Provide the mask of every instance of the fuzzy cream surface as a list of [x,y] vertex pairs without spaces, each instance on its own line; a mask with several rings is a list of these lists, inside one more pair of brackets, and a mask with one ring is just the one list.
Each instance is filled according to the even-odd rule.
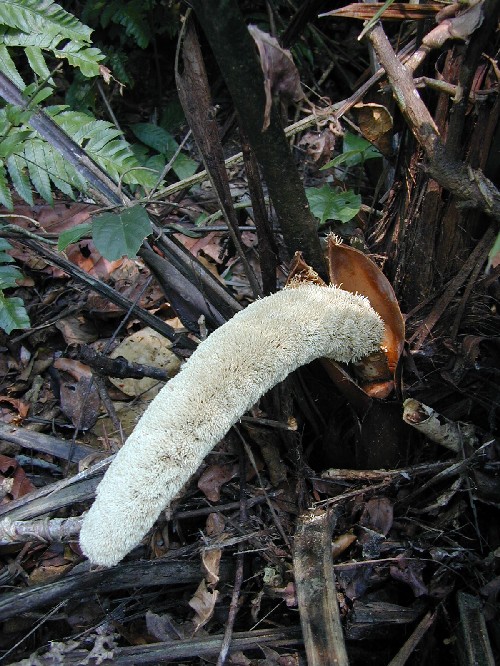
[[215,331],[200,345],[177,375],[169,381],[152,402],[115,458],[98,487],[95,501],[84,519],[80,535],[82,551],[93,563],[109,566],[116,564],[139,543],[163,510],[200,465],[205,457],[227,432],[262,395],[299,367],[323,356],[346,363],[361,358],[379,348],[383,333],[383,323],[365,298],[334,287],[303,284],[274,294],[256,301]]

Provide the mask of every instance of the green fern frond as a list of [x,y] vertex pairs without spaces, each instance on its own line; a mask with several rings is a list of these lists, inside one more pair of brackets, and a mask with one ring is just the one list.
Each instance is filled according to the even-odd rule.
[[[28,56],[31,65],[36,73],[46,79],[48,72],[40,49],[51,51],[55,57],[67,59],[70,64],[78,68],[87,78],[99,75],[99,63],[105,57],[99,49],[90,46],[91,29],[51,0],[0,0],[0,40],[4,48],[10,46],[35,47],[38,51],[34,50]],[[22,88],[19,74],[12,67],[13,63],[8,63],[9,69],[2,69],[14,82]],[[59,49],[59,44],[64,41],[69,42]]]
[[18,71],[15,64],[12,59],[5,45],[0,44],[0,70],[14,83],[23,91],[26,85]]
[[50,72],[40,47],[36,45],[32,45],[30,46],[26,46],[24,50],[29,63],[33,71],[43,80],[49,82],[50,80]]
[[99,64],[105,57],[99,49],[95,48],[90,48],[74,42],[69,42],[62,50],[58,49],[54,50],[54,55],[58,58],[64,58],[68,60],[69,64],[79,69],[85,77],[96,77],[99,73]]
[[0,0],[0,23],[28,34],[44,34],[51,38],[66,39],[89,43],[92,30],[51,0]]
[[[85,191],[86,183],[73,166],[64,159],[56,149],[25,124],[18,127],[10,125],[9,117],[17,118],[9,104],[6,108],[0,110],[0,158],[1,162],[0,183],[0,202],[12,211],[12,199],[8,192],[7,183],[7,172],[17,193],[29,204],[33,204],[33,189],[48,203],[53,203],[52,191],[54,187],[73,199],[75,191]],[[142,169],[130,146],[123,138],[120,131],[109,122],[95,119],[85,113],[68,110],[64,105],[48,108],[48,113],[61,128],[98,164],[114,179],[129,184],[151,187],[156,183],[157,173]]]
[[138,46],[143,49],[148,46],[151,38],[151,30],[145,18],[145,9],[144,2],[139,2],[133,1],[126,4],[122,4],[118,9],[114,15],[113,20],[123,26],[127,35],[133,38]]
[[[27,171],[28,171],[26,161],[20,155],[14,154],[8,158],[7,163],[8,171],[13,185],[19,196],[31,206],[34,204],[33,195],[31,185]],[[9,210],[13,210],[11,206]]]
[[9,188],[6,169],[3,160],[0,160],[0,203],[4,206],[9,210],[13,210],[13,202],[11,192]]
[[109,173],[111,177],[117,180],[122,179],[124,183],[141,185],[145,187],[151,187],[156,183],[157,175],[153,173],[139,169],[140,165],[127,142],[121,138],[121,134],[113,124],[102,120],[96,120],[85,113],[66,110],[59,113],[50,112],[55,122],[84,149],[93,160]]

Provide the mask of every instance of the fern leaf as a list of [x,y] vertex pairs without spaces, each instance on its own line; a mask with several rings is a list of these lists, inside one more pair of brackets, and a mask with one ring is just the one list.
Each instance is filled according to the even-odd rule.
[[26,143],[24,149],[24,158],[28,167],[29,176],[33,185],[36,190],[42,197],[46,201],[50,204],[53,204],[53,199],[48,171],[50,163],[48,159],[48,151],[46,151],[47,144],[41,140],[33,140]]
[[32,191],[28,175],[27,174],[27,165],[25,160],[19,155],[14,154],[9,157],[7,161],[7,165],[10,177],[15,188],[20,197],[30,205],[34,204]]
[[8,185],[7,176],[6,170],[3,161],[0,161],[0,203],[4,205],[8,210],[13,211],[13,205],[12,196]]
[[36,34],[43,33],[49,36],[56,37],[90,43],[91,29],[83,24],[74,16],[55,3],[51,0],[0,0],[0,22],[28,34],[32,33]]
[[119,137],[122,138],[122,132],[110,123],[106,121],[95,121],[87,126],[87,130],[84,136],[86,140],[85,149],[93,152],[97,152],[103,148],[108,142]]
[[0,140],[0,158],[5,160],[13,154],[18,152],[23,143],[32,133],[30,130],[21,130],[17,128],[12,128],[4,138]]
[[50,165],[47,172],[50,179],[57,188],[71,198],[74,198],[73,187],[83,191],[86,187],[86,182],[71,165],[63,158],[59,152],[50,145],[46,145],[46,155],[50,161]]
[[42,32],[34,32],[26,33],[19,30],[10,28],[4,25],[0,25],[0,41],[6,46],[17,46],[22,47],[35,46],[42,49],[51,50],[55,49],[61,40],[61,35],[53,35]]
[[11,330],[29,328],[30,324],[29,318],[23,302],[20,298],[6,298],[1,290],[0,292],[0,326],[8,335],[13,331]]
[[26,84],[25,84],[14,63],[8,52],[7,48],[2,44],[0,44],[0,70],[14,83],[20,88],[24,90]]
[[145,187],[152,187],[156,183],[157,175],[151,172],[140,169],[140,164],[134,155],[128,143],[121,138],[121,133],[109,122],[100,120],[96,121],[83,112],[65,111],[58,112],[51,109],[50,113],[56,123],[71,136],[88,154],[94,161],[107,171],[110,176],[118,181],[121,177],[126,184],[141,185]]
[[151,31],[144,15],[144,3],[130,2],[118,8],[112,19],[123,26],[128,36],[132,37],[140,48],[146,48],[149,44],[151,37]]
[[23,276],[22,272],[14,266],[8,265],[0,265],[0,290],[10,288],[17,287],[17,280],[21,280]]
[[47,66],[43,55],[40,47],[35,45],[25,47],[25,53],[30,65],[34,72],[40,76],[43,80],[48,82],[50,79],[50,72]]
[[[11,244],[4,238],[0,238],[0,264],[10,263],[14,262],[14,258],[8,254],[8,251],[13,249]],[[15,280],[14,282],[11,286],[16,286]],[[0,289],[4,287],[0,285]]]
[[66,58],[70,64],[76,67],[81,71],[83,75],[89,78],[94,77],[99,75],[99,62],[105,58],[104,54],[97,48],[90,48],[75,42],[70,42],[62,49],[54,51],[54,55],[59,58]]

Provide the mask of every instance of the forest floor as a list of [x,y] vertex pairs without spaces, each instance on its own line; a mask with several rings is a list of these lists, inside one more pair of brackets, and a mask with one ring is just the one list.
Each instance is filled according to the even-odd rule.
[[[452,268],[434,257],[405,264],[413,240],[396,237],[397,224],[420,217],[449,203],[448,193],[418,167],[424,157],[392,107],[397,122],[388,135],[400,137],[401,154],[389,158],[390,165],[401,169],[385,192],[381,184],[382,155],[361,137],[364,111],[370,127],[391,115],[378,100],[361,105],[341,129],[339,117],[310,113],[314,103],[300,107],[314,119],[294,140],[294,152],[305,184],[318,190],[310,199],[325,244],[329,232],[368,255],[379,269],[391,273],[407,330],[395,344],[399,358],[383,383],[383,396],[362,386],[355,367],[326,368],[318,360],[300,369],[262,398],[216,447],[136,549],[114,568],[92,566],[82,553],[77,535],[107,466],[165,380],[173,376],[204,335],[204,321],[188,331],[142,256],[108,261],[101,256],[90,239],[82,238],[56,255],[46,243],[89,219],[98,205],[58,198],[53,207],[39,200],[33,207],[16,200],[13,223],[31,233],[9,237],[9,253],[24,274],[9,296],[23,299],[31,327],[0,335],[0,663],[5,664],[231,664],[235,666],[288,666],[331,663],[373,666],[493,664],[500,661],[500,558],[498,257],[487,257],[496,236],[486,214],[457,251]],[[260,278],[263,272],[247,177],[239,161],[227,170],[241,234],[241,253],[235,248],[208,177],[160,205],[148,204],[165,233],[195,257],[239,307],[254,301],[248,267]],[[342,211],[354,205],[349,187],[362,191],[364,204],[350,220],[331,219],[331,183],[343,194]],[[280,263],[271,276],[279,289],[287,283],[291,258],[275,219],[271,218]],[[417,287],[393,267],[407,269],[423,289],[429,272],[441,286],[406,308]],[[229,129],[229,155],[238,141],[232,109],[224,118]],[[491,72],[480,81],[490,94],[499,88]],[[446,208],[458,228],[462,208]],[[166,323],[174,333],[174,345],[161,334]],[[334,155],[340,159],[330,171],[320,170]],[[200,162],[196,146],[188,141],[185,148]]]
[[[139,548],[113,569],[91,567],[80,551],[77,538],[81,514],[89,505],[110,455],[118,448],[157,389],[158,379],[110,379],[88,351],[126,357],[128,361],[176,373],[180,362],[161,338],[130,315],[117,335],[123,312],[30,251],[15,249],[14,256],[23,263],[26,279],[17,291],[27,304],[33,326],[28,331],[3,338],[2,371],[1,467],[3,498],[0,512],[3,595],[0,599],[3,663],[43,664],[60,663],[159,663],[168,657],[184,664],[214,663],[233,607],[229,664],[304,664],[303,640],[315,641],[326,628],[321,623],[324,600],[308,601],[300,614],[310,615],[313,634],[304,640],[298,612],[297,567],[337,599],[351,664],[454,663],[462,650],[488,651],[487,625],[496,641],[496,600],[499,586],[498,479],[498,444],[492,435],[498,407],[489,382],[499,350],[497,339],[470,335],[461,350],[440,348],[442,357],[404,354],[400,393],[375,402],[368,427],[370,447],[389,442],[400,450],[394,469],[373,470],[355,460],[362,437],[358,418],[317,364],[296,373],[294,381],[316,410],[313,416],[302,406],[293,408],[286,421],[274,418],[271,401],[264,402],[206,458],[204,464]],[[86,239],[69,248],[67,258],[175,327],[182,327],[140,260],[105,261]],[[212,269],[225,276],[242,303],[249,298],[247,283],[238,271],[238,260],[225,249],[226,231],[217,229],[178,237]],[[53,209],[45,205],[29,211],[20,206],[17,213],[34,215],[46,233],[58,234],[90,213],[88,205],[58,202]],[[334,579],[322,572],[316,549],[332,542]],[[401,396],[416,398],[407,422],[434,422],[422,435],[404,421]],[[452,417],[467,408],[473,416],[477,402],[491,422],[458,422]],[[250,262],[255,259],[255,235],[250,222],[243,234]],[[297,531],[305,516],[317,516],[313,534]],[[6,522],[23,520],[23,531]],[[446,417],[431,410],[443,404]],[[284,390],[296,391],[289,379]]]

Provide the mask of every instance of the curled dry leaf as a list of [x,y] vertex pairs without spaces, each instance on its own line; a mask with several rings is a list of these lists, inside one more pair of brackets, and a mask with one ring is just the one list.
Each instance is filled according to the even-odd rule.
[[329,127],[328,127],[321,130],[321,132],[307,132],[299,142],[299,146],[303,147],[312,160],[319,166],[322,166],[332,159],[332,154],[335,147],[336,138],[335,135]]
[[202,564],[205,572],[205,576],[207,583],[211,588],[216,587],[220,579],[219,574],[221,557],[222,555],[222,549],[214,549],[210,550],[206,550],[202,552]]
[[306,263],[301,252],[297,251],[294,256],[290,264],[289,272],[286,287],[293,287],[304,282],[311,283],[321,286],[326,286],[326,284],[316,271]]
[[[15,459],[0,454],[0,491],[0,495],[10,495],[13,500],[17,499],[33,491],[35,488]],[[2,498],[2,503],[9,502],[10,498],[6,499]],[[2,483],[4,481],[7,483]]]
[[222,486],[233,478],[239,474],[239,464],[228,464],[224,465],[214,464],[216,465],[211,465],[202,473],[198,482],[198,487],[212,503],[220,500],[220,493]]
[[[433,16],[442,9],[442,5],[438,3],[430,3],[425,5],[409,3],[393,3],[391,6],[386,8],[383,13],[381,18],[385,20],[422,20]],[[368,20],[373,18],[376,13],[380,11],[381,5],[377,3],[354,3],[320,15],[320,17],[331,16],[339,16],[363,20]]]
[[[343,245],[333,234],[328,237],[327,256],[330,282],[348,292],[360,294],[368,298],[372,307],[384,321],[385,329],[381,349],[353,364],[364,393],[371,397],[382,399],[387,397],[394,388],[394,376],[404,344],[405,334],[404,321],[395,295],[391,285],[383,273],[365,254],[351,247]],[[364,414],[369,406],[358,387],[335,361],[325,358],[323,364],[331,379],[348,398],[358,415]],[[291,263],[287,284],[288,288],[308,282],[322,286],[327,285],[318,274],[305,262],[301,253],[297,251]]]
[[248,29],[258,48],[260,61],[264,76],[264,82],[266,101],[264,114],[263,131],[269,127],[273,96],[279,95],[285,101],[299,102],[304,97],[300,82],[300,77],[290,52],[280,46],[276,39],[256,26],[250,25]]
[[195,631],[197,631],[209,621],[213,615],[214,609],[219,593],[217,590],[211,591],[208,590],[205,580],[203,579],[191,600],[189,602],[189,606],[194,610],[196,614],[193,620],[195,627]]
[[60,373],[59,378],[60,404],[62,412],[70,419],[74,426],[86,430],[92,427],[95,423],[99,414],[100,400],[98,391],[92,380],[92,373],[88,366],[78,361],[62,357],[55,360],[53,365]]
[[386,536],[391,528],[393,523],[393,506],[390,500],[386,497],[373,498],[368,501],[365,506],[362,514],[360,518],[360,525],[366,527]]
[[392,155],[392,144],[391,140],[393,124],[393,118],[385,106],[374,103],[361,103],[354,106],[357,113],[357,122],[364,137],[373,144],[386,156]]
[[[423,44],[432,48],[439,48],[448,39],[455,39],[467,41],[472,34],[476,30],[480,27],[484,19],[483,8],[484,0],[469,1],[468,6],[464,3],[453,3],[452,8],[454,7],[457,14],[453,18],[449,18],[447,12],[441,12],[436,17],[439,26],[431,31],[423,41]],[[463,6],[467,7],[464,11],[460,11]]]
[[213,512],[208,515],[205,526],[205,531],[208,536],[217,536],[222,534],[225,528],[225,519],[222,513]]
[[[385,353],[385,359],[376,353],[358,363],[357,368],[361,380],[369,383],[363,387],[370,395],[374,394],[378,397],[386,397],[392,390],[391,382],[404,346],[405,332],[404,321],[392,286],[380,269],[362,252],[339,242],[332,234],[328,239],[327,259],[331,283],[353,293],[358,293],[367,297],[371,305],[384,321],[385,327],[382,348]],[[389,372],[384,368],[385,364]]]

